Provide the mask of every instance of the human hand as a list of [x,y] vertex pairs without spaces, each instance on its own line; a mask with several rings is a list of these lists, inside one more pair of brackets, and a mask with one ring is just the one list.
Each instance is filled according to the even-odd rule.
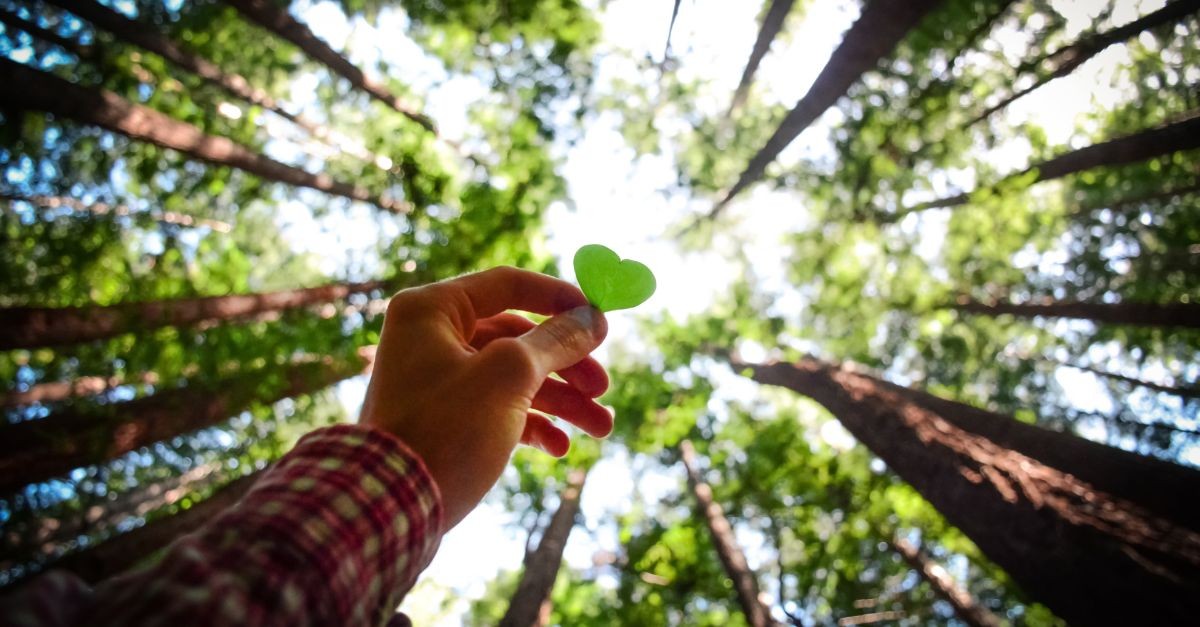
[[[448,528],[453,527],[475,507],[499,477],[519,441],[561,457],[570,448],[568,436],[547,418],[530,409],[561,417],[596,437],[605,437],[613,428],[612,414],[593,400],[609,387],[605,368],[587,355],[603,341],[608,329],[604,315],[590,306],[579,288],[553,277],[507,266],[399,292],[390,302],[359,422],[396,435],[421,457],[440,489]],[[539,325],[505,310],[516,309],[554,316]],[[566,383],[548,377],[556,371]]]

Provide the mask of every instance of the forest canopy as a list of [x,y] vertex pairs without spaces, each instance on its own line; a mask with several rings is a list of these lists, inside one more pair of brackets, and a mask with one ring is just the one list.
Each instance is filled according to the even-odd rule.
[[575,280],[570,260],[580,246],[599,243],[652,268],[659,290],[640,308],[609,313],[610,338],[595,355],[609,369],[615,432],[601,441],[572,429],[572,451],[562,460],[522,447],[481,508],[443,539],[439,556],[400,608],[419,625],[943,625],[1186,624],[1200,604],[1200,216],[1200,2],[1193,0],[769,0],[758,2],[607,0],[0,0],[0,595],[55,567],[94,582],[138,564],[231,505],[306,432],[357,418],[389,297],[397,291],[504,264]]

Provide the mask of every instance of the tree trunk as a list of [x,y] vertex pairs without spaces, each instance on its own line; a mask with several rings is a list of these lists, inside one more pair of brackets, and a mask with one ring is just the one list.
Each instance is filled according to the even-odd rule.
[[562,555],[570,533],[574,527],[580,506],[580,499],[587,473],[586,469],[574,469],[569,472],[566,485],[560,497],[560,503],[546,528],[536,548],[525,561],[523,574],[506,612],[499,624],[503,627],[530,627],[541,624],[541,617],[548,601],[562,561]]
[[186,326],[208,321],[230,321],[266,312],[279,311],[332,301],[352,294],[389,289],[388,281],[371,281],[360,283],[335,283],[317,287],[266,293],[191,298],[102,306],[51,308],[35,307],[18,307],[0,308],[0,350],[65,345],[113,337],[124,333],[147,330],[168,326]]
[[998,627],[1002,624],[999,618],[987,608],[981,605],[970,592],[960,586],[944,568],[931,560],[917,547],[903,538],[892,538],[890,544],[921,577],[930,584],[936,594],[952,606],[958,618],[971,627]]
[[[264,471],[258,471],[250,475],[234,480],[209,497],[174,515],[157,520],[137,529],[127,532],[87,549],[68,555],[44,568],[60,569],[73,573],[89,584],[94,584],[131,568],[180,537],[199,528],[239,501]],[[25,579],[8,584],[9,589],[35,575],[30,572]]]
[[290,112],[264,91],[254,87],[241,75],[225,71],[215,64],[182,48],[168,38],[152,31],[153,27],[130,19],[94,1],[82,0],[49,0],[49,2],[88,20],[121,39],[156,54],[227,92],[234,97],[268,110],[300,127],[313,136],[360,159],[378,164],[390,163],[380,156],[371,153],[363,146],[300,114]]
[[437,131],[432,120],[407,105],[383,85],[369,78],[348,60],[315,35],[308,27],[292,17],[286,9],[278,6],[268,0],[223,0],[249,19],[281,38],[294,44],[310,57],[325,65],[336,74],[346,79],[355,87],[407,117],[436,135]]
[[42,111],[81,123],[93,125],[140,140],[175,150],[190,157],[216,165],[240,169],[267,180],[318,190],[329,194],[371,203],[383,209],[398,213],[407,213],[412,209],[407,203],[383,196],[375,196],[364,187],[334,180],[325,174],[315,174],[278,162],[227,138],[208,135],[196,127],[144,106],[129,101],[107,90],[84,87],[6,59],[0,59],[0,84],[20,85],[21,89],[0,89],[0,105],[10,109]]
[[1200,493],[1200,472],[1023,423],[1007,417],[884,382],[880,379],[805,357],[795,364],[734,365],[751,368],[756,382],[787,387],[824,405],[853,435],[929,501],[1034,598],[1072,624],[1190,624],[1200,608],[1200,506],[1189,496]]
[[33,37],[53,44],[83,59],[91,57],[95,50],[92,46],[83,44],[55,33],[21,17],[5,8],[0,8],[0,22],[11,28],[23,31]]
[[105,462],[147,445],[218,424],[257,402],[269,404],[282,399],[316,392],[341,380],[359,374],[370,361],[354,363],[311,362],[294,365],[280,371],[264,370],[227,379],[210,386],[198,386],[166,391],[128,402],[115,404],[87,412],[71,409],[52,414],[45,418],[0,426],[0,493],[6,493],[23,486],[61,476],[75,468]]
[[757,69],[783,25],[794,4],[794,0],[771,0],[768,10],[764,17],[746,66],[736,89],[726,117],[732,116],[733,112],[744,104]]
[[987,303],[964,299],[951,306],[955,309],[971,313],[992,316],[1006,314],[1023,318],[1046,317],[1058,317],[1089,320],[1097,323],[1168,328],[1200,328],[1200,303],[1094,303],[1046,300],[1039,302],[1015,303],[991,302]]
[[1177,22],[1200,9],[1200,0],[1177,0],[1162,8],[1130,23],[1102,33],[1098,33],[1052,52],[1033,64],[1037,66],[1047,64],[1046,73],[1038,77],[1033,84],[1001,100],[967,123],[968,127],[984,120],[1052,80],[1066,76],[1085,62],[1110,46],[1155,28]]
[[120,377],[82,376],[69,381],[53,381],[35,384],[23,392],[9,391],[0,396],[0,408],[18,407],[37,403],[44,404],[59,402],[72,399],[100,395],[114,388],[129,384],[155,384],[158,379],[154,372],[147,372],[128,378]]
[[925,15],[941,3],[937,0],[874,0],[865,6],[861,15],[846,33],[843,40],[806,94],[787,115],[767,144],[753,157],[737,181],[709,213],[709,219],[716,217],[736,195],[761,178],[767,166],[806,128],[837,101],[862,74],[871,69],[896,46]]
[[1083,366],[1058,362],[1066,367],[1091,373],[1098,376],[1130,384],[1139,387],[1143,387],[1153,391],[1178,396],[1184,399],[1191,399],[1200,398],[1200,386],[1192,385],[1166,385],[1112,372],[1089,366]]
[[84,535],[111,534],[120,524],[135,518],[140,518],[155,510],[171,505],[197,490],[218,480],[221,475],[222,462],[214,461],[191,469],[179,476],[143,485],[123,493],[114,501],[105,500],[59,518],[43,518],[38,521],[38,528],[31,537],[17,539],[16,546],[5,546],[7,561],[36,561],[52,555],[64,544]]
[[739,603],[750,627],[765,627],[777,624],[772,618],[768,607],[761,602],[758,582],[736,540],[733,529],[724,515],[722,508],[713,498],[711,488],[703,479],[698,468],[695,451],[690,441],[685,440],[680,443],[681,456],[688,476],[688,482],[697,501],[697,508],[704,518],[721,562],[736,591]]
[[[105,203],[85,203],[73,198],[61,196],[36,195],[26,196],[10,194],[0,194],[0,199],[12,202],[22,202],[48,209],[67,208],[75,211],[91,213],[97,215],[135,216],[141,213],[123,204],[112,205]],[[171,211],[165,212],[146,212],[151,218],[160,222],[186,227],[208,227],[217,232],[229,233],[233,226],[226,222],[195,217]]]
[[[1021,178],[1032,172],[1036,175],[1031,184],[1059,178],[1098,167],[1117,166],[1144,161],[1151,158],[1200,147],[1200,112],[1191,112],[1185,119],[1124,137],[1079,149],[1031,166],[1008,178]],[[960,206],[969,203],[972,194],[964,193],[919,204],[890,216],[887,221],[895,221],[908,214],[929,209]]]

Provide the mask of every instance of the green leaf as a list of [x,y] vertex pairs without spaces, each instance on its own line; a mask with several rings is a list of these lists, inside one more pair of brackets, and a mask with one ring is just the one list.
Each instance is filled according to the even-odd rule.
[[646,301],[656,290],[656,279],[648,267],[634,260],[623,260],[613,251],[605,246],[593,244],[581,247],[576,253],[574,259],[575,274],[581,288],[591,304],[603,311],[632,308]]

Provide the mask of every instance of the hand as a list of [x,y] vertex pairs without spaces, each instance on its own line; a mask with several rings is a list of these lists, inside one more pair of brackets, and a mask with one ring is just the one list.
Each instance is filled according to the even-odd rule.
[[[604,367],[587,355],[603,341],[608,329],[603,313],[591,307],[579,289],[557,278],[509,267],[502,267],[400,292],[390,302],[359,423],[393,433],[421,456],[441,491],[448,529],[475,507],[499,477],[519,441],[560,457],[570,448],[567,435],[535,410],[562,417],[596,438],[608,435],[613,427],[612,414],[593,400],[609,387]],[[504,312],[510,308],[553,316],[538,326],[518,315]],[[547,378],[556,371],[565,382]]]

